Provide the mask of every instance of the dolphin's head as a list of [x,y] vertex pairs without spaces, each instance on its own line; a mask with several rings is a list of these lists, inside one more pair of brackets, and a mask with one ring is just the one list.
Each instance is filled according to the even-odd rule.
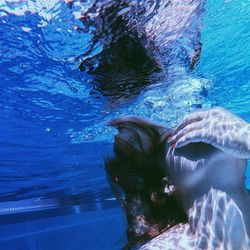
[[227,192],[236,189],[240,186],[244,189],[245,174],[247,163],[246,159],[239,159],[220,150],[209,144],[198,142],[200,143],[191,143],[183,147],[174,149],[173,148],[169,149],[166,158],[166,171],[170,181],[177,187],[179,192],[184,198],[185,196],[192,197],[197,196],[209,191],[212,188],[223,190]]

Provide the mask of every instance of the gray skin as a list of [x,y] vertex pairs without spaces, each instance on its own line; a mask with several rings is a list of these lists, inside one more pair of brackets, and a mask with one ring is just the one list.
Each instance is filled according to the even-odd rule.
[[[171,147],[174,144],[172,139],[167,143],[166,162],[166,172],[170,182],[177,187],[178,195],[188,216],[188,224],[180,224],[174,227],[155,238],[139,249],[147,249],[250,249],[249,236],[250,238],[250,199],[246,189],[244,181],[247,162],[247,151],[243,156],[241,149],[238,154],[241,158],[237,158],[227,152],[237,152],[230,149],[230,144],[219,145],[224,151],[206,143],[193,143],[189,136],[189,143],[181,148]],[[241,119],[235,116],[230,116],[228,111],[220,108],[215,111],[223,116],[226,114],[242,123]],[[183,125],[180,125],[174,133],[173,137],[187,125],[187,117]],[[240,138],[231,136],[232,142]],[[244,131],[248,125],[245,121],[243,128]],[[204,140],[200,136],[199,141]]]
[[247,161],[243,159],[239,159],[232,156],[207,144],[201,143],[194,143],[170,152],[167,159],[168,165],[166,169],[169,179],[178,189],[178,195],[188,215],[189,224],[182,224],[176,226],[152,240],[140,249],[242,249],[250,249],[249,241],[250,231],[250,214],[249,210],[250,204],[250,200],[244,183]]
[[178,148],[186,145],[192,142],[204,142],[210,144],[219,149],[225,152],[238,158],[245,159],[250,159],[250,124],[245,121],[239,117],[233,114],[227,110],[221,107],[217,107],[212,109],[206,110],[200,110],[192,113],[187,116],[177,127],[174,131],[171,138],[168,142]]

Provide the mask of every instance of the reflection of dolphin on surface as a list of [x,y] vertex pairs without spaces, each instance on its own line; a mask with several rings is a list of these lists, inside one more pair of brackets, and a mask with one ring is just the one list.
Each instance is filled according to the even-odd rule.
[[[114,145],[115,157],[106,163],[106,170],[109,177],[110,183],[115,195],[121,202],[126,214],[128,222],[128,248],[139,243],[143,249],[250,249],[250,215],[249,211],[250,199],[244,184],[246,165],[250,152],[249,141],[243,138],[238,139],[238,133],[248,131],[250,125],[223,109],[213,109],[203,114],[209,113],[214,117],[226,117],[230,120],[216,121],[217,125],[210,136],[220,144],[221,135],[217,133],[218,126],[226,129],[225,136],[231,135],[230,139],[231,143],[223,145],[223,151],[204,143],[192,143],[174,150],[165,138],[169,138],[170,130],[162,126],[134,117],[129,117],[115,120],[110,123],[118,129]],[[242,146],[232,151],[236,141],[240,141]],[[233,152],[238,158],[224,152]],[[207,137],[200,137],[200,141],[207,140]],[[231,118],[235,126],[231,127]],[[209,127],[205,128],[207,132],[211,131]],[[237,133],[233,137],[230,131]],[[249,148],[243,152],[240,148]],[[144,241],[152,240],[143,245]]]
[[[107,102],[104,107],[105,113],[101,119],[105,122],[113,117],[128,114],[139,115],[162,122],[168,122],[170,127],[187,113],[201,107],[212,82],[202,78],[192,76],[192,69],[198,61],[201,50],[201,23],[204,10],[205,1],[162,0],[158,1],[133,1],[129,0],[115,1],[105,1],[97,0],[82,8],[80,19],[85,27],[84,32],[90,32],[93,37],[93,42],[86,53],[79,58],[81,62],[80,69],[97,75],[93,88],[109,98],[112,102]],[[81,132],[81,140],[93,140],[97,138],[104,141],[111,131],[105,131],[103,124],[99,124],[94,127],[84,128]],[[78,14],[84,4],[79,1],[70,1],[69,7]]]
[[[162,72],[165,80],[173,73],[173,66],[184,67],[187,71],[193,68],[199,59],[201,48],[201,23],[204,10],[205,1],[162,0],[158,1],[134,1],[128,0],[116,1],[112,0],[108,1],[96,0],[87,4],[80,1],[69,1],[68,5],[83,23],[84,27],[83,32],[89,32],[92,36],[92,41],[87,52],[79,58],[82,61],[80,69],[99,75],[97,89],[107,96],[114,94],[113,92],[109,93],[109,91],[114,91],[118,95],[116,88],[125,95],[129,95],[129,91],[125,92],[126,89],[136,90],[130,86],[136,86],[140,89],[149,84],[152,76],[151,83],[157,81],[156,73]],[[123,82],[121,88],[119,88],[119,81]]]
[[[201,21],[204,10],[205,0],[199,1],[197,0],[193,1],[189,0],[185,1],[181,0],[140,1],[123,0],[121,1],[108,1],[96,0],[89,6],[84,11],[81,19],[87,30],[91,30],[96,42],[103,43],[103,48],[106,49],[112,44],[117,43],[118,39],[126,37],[128,33],[131,40],[138,38],[138,40],[146,50],[149,55],[157,58],[159,63],[165,65],[165,70],[167,65],[175,63],[181,64],[185,64],[189,67],[193,67],[198,58],[201,47],[200,38]],[[73,9],[81,4],[76,1],[70,1]],[[92,48],[96,45],[95,43]]]

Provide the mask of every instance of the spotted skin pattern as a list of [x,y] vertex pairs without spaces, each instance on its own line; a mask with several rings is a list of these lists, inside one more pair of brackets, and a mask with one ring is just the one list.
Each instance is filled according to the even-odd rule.
[[164,249],[171,250],[179,249],[182,250],[189,249],[193,249],[194,244],[193,240],[189,235],[189,228],[188,224],[178,224],[167,231],[161,234],[146,244],[141,247],[140,250],[160,250]]
[[[250,232],[250,218],[249,207],[250,201],[249,196],[244,187],[244,175],[247,162],[246,159],[249,158],[249,124],[222,108],[215,108],[207,111],[200,111],[193,113],[186,118],[175,130],[169,142],[174,146],[170,147],[166,156],[167,164],[167,171],[170,179],[183,195],[182,199],[184,206],[187,206],[188,223],[184,224],[179,224],[168,230],[141,247],[140,250],[158,250],[162,249],[209,250],[246,250],[250,249],[250,242],[249,238]],[[216,148],[209,150],[205,150],[203,155],[197,155],[197,147],[208,147],[207,144],[200,145],[196,144],[196,148],[191,150],[194,145],[192,142],[203,142],[214,145]]]
[[193,142],[202,142],[210,144],[219,149],[229,154],[238,158],[245,159],[250,158],[250,124],[223,108],[217,107],[209,110],[199,111],[189,114],[179,126],[175,130],[169,142],[177,148],[179,148]]
[[[189,223],[185,224],[179,224],[168,230],[141,247],[140,250],[162,250],[160,249],[169,250],[202,250],[206,249],[221,250],[235,250],[233,249],[245,250],[250,249],[249,239],[246,230],[242,213],[235,202],[224,192],[212,189],[208,193],[195,202],[194,206],[188,211]],[[235,226],[235,221],[237,221],[237,229]]]

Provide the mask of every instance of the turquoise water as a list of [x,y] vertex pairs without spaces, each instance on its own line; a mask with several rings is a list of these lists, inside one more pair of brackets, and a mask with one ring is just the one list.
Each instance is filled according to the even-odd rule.
[[209,101],[215,105],[221,105],[249,121],[249,113],[250,109],[249,100],[249,89],[250,63],[248,59],[250,56],[250,52],[249,33],[248,28],[250,23],[249,16],[249,1],[207,1],[206,16],[204,20],[204,29],[202,34],[203,46],[203,51],[199,67],[198,67],[197,71],[202,72],[205,76],[213,81],[213,86],[209,92]]

